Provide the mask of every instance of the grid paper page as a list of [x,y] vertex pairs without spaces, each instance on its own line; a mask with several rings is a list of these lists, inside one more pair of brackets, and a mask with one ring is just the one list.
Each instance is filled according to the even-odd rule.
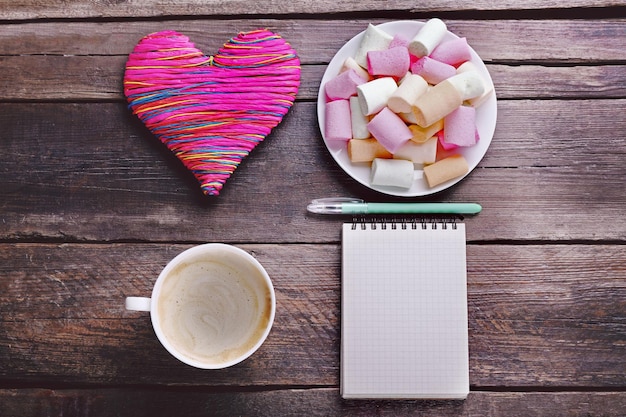
[[370,224],[360,225],[344,224],[342,239],[342,299],[341,390],[343,398],[465,398],[469,391],[469,376],[466,269],[466,245],[464,224],[448,225],[445,229],[439,222],[435,230],[430,223],[425,230],[420,223],[415,229],[408,225],[406,229],[378,224],[374,230]]

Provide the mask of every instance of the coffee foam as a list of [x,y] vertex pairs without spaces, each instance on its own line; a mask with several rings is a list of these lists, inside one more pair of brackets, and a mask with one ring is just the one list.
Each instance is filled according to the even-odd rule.
[[158,301],[158,312],[163,333],[168,342],[177,350],[189,358],[207,364],[218,365],[236,359],[250,350],[258,343],[268,326],[271,316],[272,302],[270,290],[257,268],[239,259],[228,261],[229,254],[223,254],[219,259],[194,259],[180,263],[169,272],[163,282]]

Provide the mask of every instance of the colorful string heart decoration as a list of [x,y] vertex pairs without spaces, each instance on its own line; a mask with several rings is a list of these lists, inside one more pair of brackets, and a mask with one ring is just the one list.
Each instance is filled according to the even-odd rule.
[[124,74],[124,91],[131,109],[155,136],[163,142],[196,177],[204,195],[218,195],[224,184],[245,157],[268,136],[272,129],[279,124],[294,102],[300,82],[300,61],[294,49],[280,36],[267,29],[240,33],[231,39],[213,56],[206,56],[191,43],[188,37],[173,31],[163,31],[151,34],[141,39],[129,56]]

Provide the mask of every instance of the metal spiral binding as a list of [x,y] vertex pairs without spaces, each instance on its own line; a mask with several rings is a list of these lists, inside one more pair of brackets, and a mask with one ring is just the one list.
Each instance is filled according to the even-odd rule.
[[420,228],[424,230],[430,226],[434,230],[438,229],[440,224],[442,230],[447,230],[449,226],[453,230],[457,229],[457,217],[445,218],[428,218],[424,217],[400,218],[378,218],[371,217],[369,218],[363,217],[353,217],[352,222],[352,229],[355,230],[360,227],[361,230],[367,230],[369,225],[369,230],[376,230],[380,227],[381,231],[388,229],[395,230],[399,228],[403,230],[409,229],[416,230]]

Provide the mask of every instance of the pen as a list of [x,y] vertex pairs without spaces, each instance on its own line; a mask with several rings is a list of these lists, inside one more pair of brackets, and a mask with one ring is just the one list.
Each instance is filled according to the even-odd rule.
[[378,203],[372,202],[368,203],[363,200],[359,199],[339,197],[340,198],[327,198],[315,199],[307,206],[307,210],[312,213],[321,214],[475,214],[480,212],[482,208],[479,204],[473,203]]

